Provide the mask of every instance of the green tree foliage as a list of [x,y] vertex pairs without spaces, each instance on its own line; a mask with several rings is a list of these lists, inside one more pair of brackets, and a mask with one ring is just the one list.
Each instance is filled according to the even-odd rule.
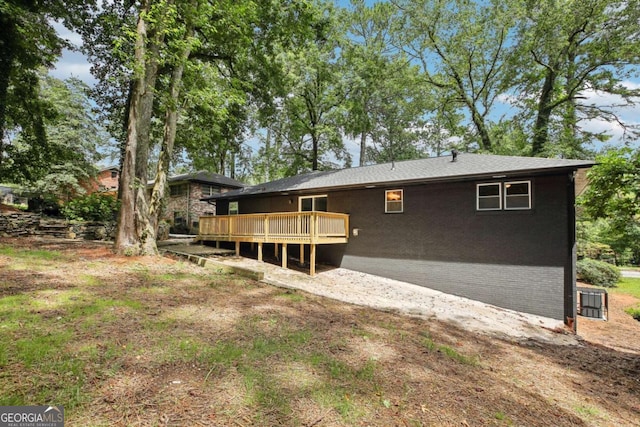
[[622,253],[627,249],[632,252],[634,264],[640,262],[640,149],[621,148],[611,150],[595,159],[599,163],[593,167],[589,173],[589,186],[579,201],[584,209],[584,214],[590,219],[604,218],[608,219],[607,242],[617,253]]
[[513,31],[516,17],[508,7],[510,3],[501,1],[477,2],[462,0],[399,0],[394,2],[398,8],[397,23],[394,27],[393,43],[410,57],[412,61],[420,65],[423,80],[431,89],[433,98],[444,107],[440,111],[440,116],[455,124],[452,130],[459,130],[457,123],[461,112],[470,119],[469,130],[466,134],[451,134],[464,139],[466,145],[473,145],[485,151],[492,151],[494,144],[491,137],[491,121],[490,117],[498,97],[502,92],[502,86],[509,51],[508,40]]
[[337,60],[342,34],[337,17],[331,4],[326,2],[318,2],[314,7],[313,18],[303,39],[280,54],[277,58],[284,70],[284,78],[279,89],[284,122],[279,130],[285,145],[285,155],[291,158],[287,175],[293,175],[306,171],[333,168],[336,160],[350,166],[350,155],[345,149],[339,127],[341,108],[346,99],[344,82],[342,78],[343,71]]
[[[517,96],[522,121],[529,127],[527,133],[530,137],[532,155],[554,156],[559,154],[574,158],[582,158],[590,155],[583,145],[596,141],[604,141],[609,137],[603,133],[588,132],[581,124],[584,120],[595,118],[624,125],[616,115],[615,106],[636,104],[640,90],[628,89],[624,80],[637,76],[640,59],[640,40],[637,35],[637,25],[640,14],[640,3],[636,0],[549,0],[539,1],[524,2],[523,15],[519,22],[517,35],[514,39],[516,46],[511,61],[513,68],[508,78],[512,85],[506,84]],[[611,105],[596,105],[587,97],[598,93],[616,96],[618,100]],[[628,127],[630,139],[635,137],[632,127]]]
[[36,135],[32,127],[16,127],[13,131],[14,136],[5,147],[5,160],[3,164],[3,173],[10,181],[27,186],[35,193],[44,193],[65,199],[84,191],[81,183],[89,181],[96,171],[94,165],[101,157],[99,150],[108,144],[107,135],[96,123],[87,94],[87,85],[74,77],[65,81],[41,74],[39,84],[33,88],[37,92],[33,95],[41,109],[36,110],[41,124]]
[[394,14],[394,7],[389,3],[378,3],[369,8],[365,4],[363,0],[353,0],[351,4],[351,9],[346,16],[348,27],[348,36],[343,43],[341,58],[345,72],[347,92],[346,109],[343,127],[348,136],[359,139],[360,149],[360,165],[421,157],[425,156],[424,147],[419,147],[420,132],[424,127],[422,117],[431,100],[424,90],[419,74],[419,68],[411,64],[406,55],[391,45],[390,32]]
[[7,139],[7,130],[12,132],[21,127],[25,137],[29,135],[32,143],[46,144],[46,139],[43,120],[46,118],[47,106],[41,103],[39,97],[39,81],[38,72],[43,67],[47,68],[52,66],[64,47],[69,47],[67,42],[58,36],[52,24],[52,19],[59,19],[68,27],[75,28],[86,15],[87,10],[93,6],[93,1],[68,1],[0,0],[0,86],[0,168],[5,157],[4,145]]

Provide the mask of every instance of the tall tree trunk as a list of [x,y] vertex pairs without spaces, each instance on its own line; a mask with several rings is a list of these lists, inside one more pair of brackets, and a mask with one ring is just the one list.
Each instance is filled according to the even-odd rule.
[[[149,233],[149,211],[147,195],[148,165],[150,130],[153,107],[155,83],[157,78],[160,47],[164,39],[163,22],[155,20],[152,28],[148,27],[146,20],[150,13],[152,0],[146,0],[141,3],[138,20],[135,50],[135,75],[133,92],[131,97],[125,149],[125,157],[122,168],[121,210],[119,217],[115,249],[119,253],[153,255],[157,254],[155,233]],[[165,7],[172,2],[165,2]]]
[[315,127],[312,132],[312,146],[312,170],[314,171],[318,170],[318,165],[319,141],[319,137],[316,132],[316,131]]
[[491,151],[492,145],[491,139],[485,123],[484,119],[474,105],[470,105],[472,113],[472,120],[480,137],[481,146],[484,150]]
[[[578,158],[581,151],[581,143],[577,138],[578,129],[577,122],[577,104],[576,99],[572,96],[568,96],[567,103],[567,109],[563,117],[563,142],[567,145],[562,150],[571,158]],[[576,79],[576,51],[570,50],[567,55],[569,66],[567,72],[565,87],[565,93],[570,94],[574,91],[574,87]]]
[[136,230],[140,243],[140,252],[144,255],[154,255],[158,254],[156,240],[156,227],[151,223],[149,202],[147,194],[148,170],[148,160],[150,147],[151,120],[153,113],[154,94],[155,84],[157,79],[159,51],[163,37],[158,35],[162,31],[156,30],[148,49],[147,64],[145,68],[144,91],[141,97],[140,106],[140,117],[138,123],[138,141],[136,155],[136,179],[135,194]]
[[[145,92],[146,79],[144,73],[138,72],[135,76],[129,106],[127,130],[121,174],[121,186],[120,190],[121,204],[116,231],[115,250],[118,254],[137,255],[141,253],[140,239],[137,232],[136,219],[136,205],[137,193],[136,189],[140,184],[136,178],[136,162],[144,159],[137,159],[139,132],[140,127],[142,98]],[[135,58],[136,66],[144,70],[146,61],[146,52],[147,24],[145,20],[150,8],[150,1],[144,1],[141,5],[136,29]]]
[[363,131],[361,134],[360,147],[360,153],[359,166],[363,166],[365,165],[366,147],[366,138],[367,134]]
[[538,103],[538,111],[533,131],[532,151],[532,155],[536,156],[542,153],[548,141],[548,128],[552,110],[550,107],[553,89],[556,77],[556,73],[550,68],[548,67],[543,86]]
[[122,180],[122,176],[123,166],[125,161],[126,151],[126,143],[128,131],[129,116],[132,102],[132,98],[135,85],[135,81],[130,81],[128,91],[126,104],[122,122],[123,124],[122,134],[121,135],[122,139],[119,143],[120,159],[119,157],[118,186],[117,199],[121,201],[122,195],[122,190],[124,187]]
[[193,34],[193,28],[188,28],[185,38],[186,42],[185,47],[181,55],[180,61],[174,68],[172,72],[170,84],[170,98],[165,116],[165,121],[163,133],[163,139],[160,152],[154,184],[149,206],[149,226],[148,233],[153,236],[154,242],[157,237],[159,218],[162,206],[162,201],[166,192],[169,168],[174,146],[177,127],[179,98],[181,85],[185,62],[187,61],[191,51],[189,41]]

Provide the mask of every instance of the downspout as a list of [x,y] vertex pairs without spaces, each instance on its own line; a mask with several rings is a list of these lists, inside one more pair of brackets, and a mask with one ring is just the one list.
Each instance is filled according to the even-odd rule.
[[190,199],[191,193],[191,181],[188,181],[187,190],[187,229],[190,233],[191,228],[190,213],[190,207],[191,197]]
[[565,262],[564,289],[565,296],[564,301],[565,324],[572,329],[573,334],[577,332],[577,317],[576,262],[576,221],[575,198],[575,176],[576,172],[575,170],[568,174],[567,185],[567,258]]

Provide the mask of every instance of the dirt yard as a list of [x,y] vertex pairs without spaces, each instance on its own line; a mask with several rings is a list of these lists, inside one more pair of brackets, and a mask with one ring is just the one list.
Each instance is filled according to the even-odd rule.
[[275,426],[635,426],[640,424],[640,323],[627,320],[622,308],[635,301],[611,295],[609,322],[580,320],[577,345],[562,345],[547,341],[501,338],[463,329],[457,324],[432,318],[410,316],[341,302],[302,291],[284,289],[231,275],[217,275],[202,267],[167,258],[117,257],[103,244],[0,238],[0,406],[24,404],[57,404],[65,406],[66,426]]

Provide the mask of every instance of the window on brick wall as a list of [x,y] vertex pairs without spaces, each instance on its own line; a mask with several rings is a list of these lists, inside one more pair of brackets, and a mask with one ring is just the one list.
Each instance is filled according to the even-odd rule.
[[514,181],[476,184],[476,210],[481,211],[510,210],[528,210],[532,208],[531,185],[531,181]]
[[299,197],[299,212],[314,211],[327,212],[327,202],[328,198],[327,195],[317,195],[313,196],[303,196]]
[[222,193],[221,192],[221,188],[219,186],[207,184],[201,184],[201,189],[203,198],[204,197],[211,196]]
[[188,184],[178,184],[176,185],[170,185],[170,195],[173,196],[186,196],[188,191]]
[[397,190],[389,190],[385,191],[385,213],[403,213],[403,190],[399,189]]
[[502,187],[501,183],[486,183],[484,184],[477,184],[477,210],[481,211],[488,210],[500,210],[502,207],[502,199],[501,195]]
[[506,210],[514,210],[531,209],[531,181],[516,181],[514,182],[506,182],[504,185],[505,189],[504,194],[504,206]]

